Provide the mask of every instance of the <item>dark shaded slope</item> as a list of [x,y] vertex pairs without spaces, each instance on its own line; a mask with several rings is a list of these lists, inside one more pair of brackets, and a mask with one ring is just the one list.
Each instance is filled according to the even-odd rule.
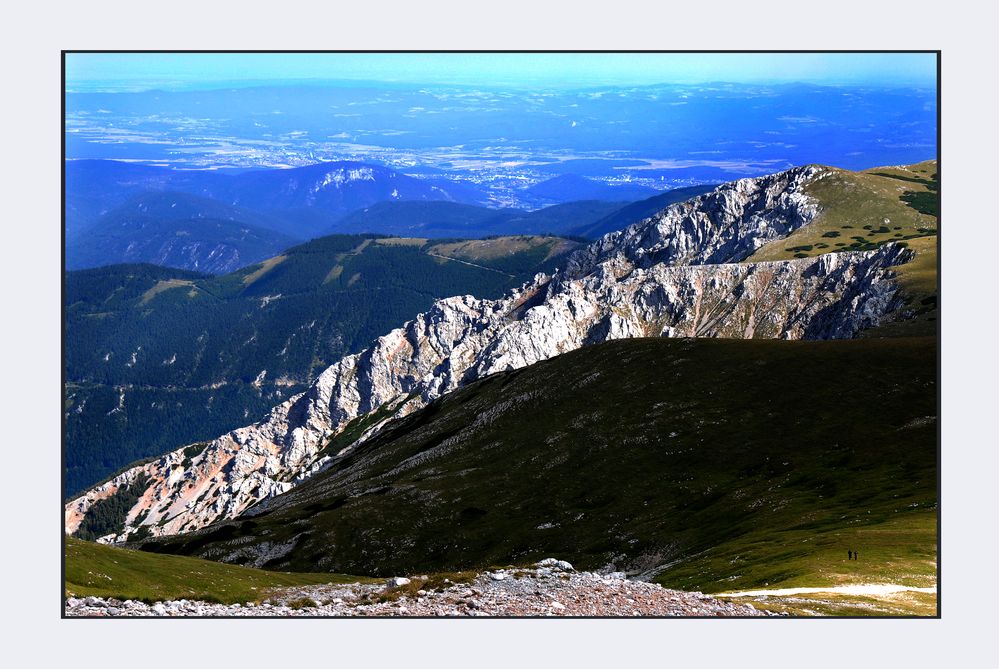
[[[516,371],[494,375],[435,401],[359,447],[326,472],[273,501],[268,509],[199,532],[147,542],[142,548],[275,568],[393,574],[526,562],[554,554],[585,570],[613,565],[686,589],[725,590],[819,577],[846,560],[843,533],[864,553],[880,554],[885,564],[931,564],[935,556],[936,450],[935,343],[934,339],[821,341],[635,339],[592,346]],[[902,543],[890,539],[904,521],[917,528]]]

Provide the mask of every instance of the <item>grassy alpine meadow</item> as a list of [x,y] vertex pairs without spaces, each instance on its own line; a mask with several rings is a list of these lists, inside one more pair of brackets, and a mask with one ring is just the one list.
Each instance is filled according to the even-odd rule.
[[325,573],[281,573],[230,565],[194,558],[153,554],[99,544],[66,537],[65,570],[65,596],[95,596],[125,600],[130,599],[149,602],[187,599],[227,604],[263,601],[273,589],[294,586],[339,583],[373,582],[367,578]]
[[[868,524],[860,522],[844,527],[833,524],[824,529],[809,527],[773,532],[755,532],[707,551],[693,564],[672,569],[662,579],[666,584],[686,588],[703,581],[701,568],[716,573],[736,565],[740,571],[721,582],[705,583],[701,590],[721,597],[743,589],[727,584],[752,582],[760,585],[744,590],[774,590],[830,587],[828,592],[787,595],[764,595],[732,597],[733,601],[749,602],[758,608],[801,615],[935,615],[937,602],[936,593],[907,591],[880,595],[835,592],[835,588],[847,586],[890,584],[919,588],[934,588],[937,583],[937,510],[916,508],[911,511],[899,511]],[[857,551],[856,560],[848,560],[848,551]]]
[[935,160],[904,167],[880,168],[859,172],[830,168],[830,173],[806,186],[804,192],[819,202],[819,214],[813,221],[785,238],[776,240],[760,248],[746,262],[787,259],[840,251],[871,250],[886,242],[903,242],[937,234],[939,200]]
[[858,172],[835,169],[828,175],[808,185],[804,191],[818,201],[820,210],[816,218],[784,239],[776,240],[760,248],[746,262],[809,257],[833,252],[873,250],[884,243],[902,243],[914,252],[914,259],[896,269],[900,290],[909,319],[897,319],[863,333],[864,337],[932,336],[936,334],[938,314],[937,268],[938,256],[939,190],[936,161],[932,160],[905,166],[882,167]]

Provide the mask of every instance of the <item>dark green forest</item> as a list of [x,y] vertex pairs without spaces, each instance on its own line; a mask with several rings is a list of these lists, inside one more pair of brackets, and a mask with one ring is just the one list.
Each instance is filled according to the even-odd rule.
[[558,261],[547,256],[560,239],[538,238],[525,250],[473,262],[479,267],[431,255],[422,240],[401,241],[374,235],[334,235],[299,245],[268,261],[219,277],[148,265],[120,265],[66,273],[66,368],[66,469],[65,494],[81,490],[130,462],[219,435],[262,418],[268,409],[300,391],[323,369],[428,308],[435,299],[458,294],[494,297],[530,278],[540,268],[551,269]]

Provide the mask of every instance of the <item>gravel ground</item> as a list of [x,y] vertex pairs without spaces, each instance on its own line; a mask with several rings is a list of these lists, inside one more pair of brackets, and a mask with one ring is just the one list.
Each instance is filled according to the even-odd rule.
[[622,573],[602,574],[575,571],[564,561],[546,559],[533,568],[489,571],[462,579],[468,582],[457,583],[447,580],[427,582],[427,577],[394,578],[381,585],[350,584],[297,587],[277,591],[261,604],[225,605],[185,600],[158,602],[151,605],[131,600],[123,601],[93,597],[66,599],[65,612],[70,617],[245,616],[447,616],[462,617],[515,616],[733,616],[740,617],[772,615],[748,605],[723,601],[700,593],[669,590],[655,584],[627,580]]

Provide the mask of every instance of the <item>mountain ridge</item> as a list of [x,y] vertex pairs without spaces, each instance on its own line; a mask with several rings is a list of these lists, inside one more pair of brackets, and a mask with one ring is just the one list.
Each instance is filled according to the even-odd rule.
[[66,508],[66,531],[73,532],[95,502],[110,497],[141,474],[154,480],[131,510],[123,531],[104,539],[123,540],[141,525],[143,532],[158,535],[194,530],[219,519],[230,518],[293,487],[348,452],[352,441],[326,453],[337,437],[363,415],[369,416],[353,428],[352,437],[365,438],[392,417],[408,414],[449,391],[495,372],[520,368],[591,343],[627,337],[660,336],[811,338],[851,337],[864,328],[877,324],[900,305],[892,267],[911,259],[912,252],[899,245],[776,262],[740,263],[757,249],[808,224],[819,213],[817,203],[801,191],[804,185],[829,176],[828,168],[805,166],[765,177],[734,181],[696,199],[672,205],[656,216],[609,235],[572,255],[563,274],[541,275],[497,301],[464,296],[438,301],[431,310],[379,339],[364,352],[343,359],[323,372],[308,391],[273,409],[265,421],[232,432],[200,448],[185,468],[180,449],[72,501]]
[[322,370],[342,357],[365,348],[373,338],[430,307],[435,299],[470,292],[494,298],[559,261],[579,244],[554,237],[517,237],[470,241],[391,238],[375,235],[333,235],[295,246],[263,262],[217,277],[147,265],[110,266],[66,273],[65,317],[69,336],[65,347],[66,493],[83,490],[128,463],[156,455],[200,439],[208,439],[260,418],[273,406],[304,390]]

